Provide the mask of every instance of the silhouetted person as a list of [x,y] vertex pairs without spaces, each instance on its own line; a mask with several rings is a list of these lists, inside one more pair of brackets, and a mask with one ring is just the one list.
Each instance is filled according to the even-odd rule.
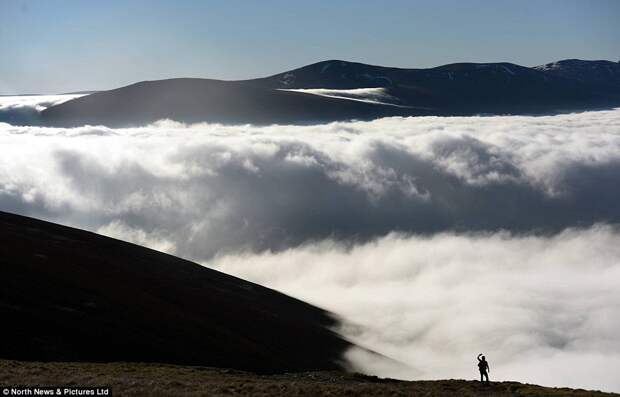
[[489,380],[488,373],[490,370],[489,364],[486,360],[484,355],[480,353],[477,357],[478,361],[478,366],[480,374],[481,379],[481,383],[483,382],[483,378],[486,378],[486,384],[489,384]]

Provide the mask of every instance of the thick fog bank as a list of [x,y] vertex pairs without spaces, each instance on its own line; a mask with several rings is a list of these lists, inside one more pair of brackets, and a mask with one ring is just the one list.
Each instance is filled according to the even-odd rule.
[[395,231],[427,234],[445,231],[489,231],[506,230],[539,234],[555,233],[569,227],[620,221],[620,110],[546,117],[390,118],[367,122],[334,123],[320,126],[227,126],[200,124],[188,126],[166,121],[142,128],[119,129],[91,126],[68,129],[23,127],[1,124],[0,209],[71,224],[162,249],[197,260],[207,260],[217,253],[245,251],[281,250],[314,240],[333,238],[350,242],[363,241]]
[[350,351],[347,357],[356,368],[384,376],[414,379],[477,378],[476,356],[480,352],[485,353],[491,364],[491,380],[514,380],[553,386],[565,386],[620,391],[620,333],[620,232],[608,226],[596,226],[582,230],[568,230],[552,237],[515,236],[508,233],[486,234],[438,234],[428,238],[395,234],[364,244],[346,247],[334,241],[325,241],[275,253],[224,256],[206,264],[219,270],[269,286],[337,313],[350,323],[339,330],[356,343],[399,361],[404,365],[380,360],[359,350]]

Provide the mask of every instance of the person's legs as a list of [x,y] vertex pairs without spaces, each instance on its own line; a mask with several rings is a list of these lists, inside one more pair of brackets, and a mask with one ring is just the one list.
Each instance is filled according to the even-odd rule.
[[480,371],[480,381],[482,384],[483,380],[484,372],[482,371]]
[[486,382],[488,385],[489,381],[488,372],[487,374],[486,370],[483,374],[486,379]]

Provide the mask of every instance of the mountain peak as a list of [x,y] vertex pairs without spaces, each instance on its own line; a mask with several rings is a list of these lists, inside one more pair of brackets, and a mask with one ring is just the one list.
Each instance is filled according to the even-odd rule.
[[558,61],[537,66],[533,68],[562,78],[576,80],[582,83],[591,84],[604,88],[611,87],[620,88],[620,62],[616,62],[605,60],[564,59]]
[[506,62],[494,63],[456,63],[427,69],[406,69],[371,65],[335,59],[331,59],[263,78],[240,81],[219,81],[204,79],[175,79],[142,83],[79,98],[45,109],[40,120],[51,125],[99,124],[123,126],[149,123],[164,118],[187,122],[251,123],[258,124],[323,122],[355,119],[363,120],[392,116],[497,114],[539,114],[614,107],[620,105],[620,64],[615,62],[568,59],[532,68]]
[[278,88],[322,88],[343,89],[385,87],[392,85],[393,81],[385,76],[385,71],[394,69],[391,68],[335,59],[331,59],[315,63],[308,65],[259,80],[268,81],[270,85],[275,82]]

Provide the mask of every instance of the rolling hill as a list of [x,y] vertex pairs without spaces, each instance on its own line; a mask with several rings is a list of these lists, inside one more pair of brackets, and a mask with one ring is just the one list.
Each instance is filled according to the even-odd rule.
[[389,116],[502,114],[540,114],[593,109],[620,106],[620,64],[607,61],[566,60],[531,68],[509,63],[459,63],[424,69],[391,68],[337,60],[329,60],[264,78],[238,81],[184,78],[142,82],[112,90],[98,92],[50,107],[41,113],[41,122],[54,126],[73,126],[85,124],[100,124],[114,127],[140,125],[166,118],[184,122],[212,122],[234,124],[313,123],[355,119],[366,120]]
[[0,276],[3,282],[0,292],[0,315],[3,319],[0,358],[17,360],[101,362],[130,361],[185,364],[242,369],[260,373],[291,371],[339,369],[341,354],[351,345],[328,328],[336,324],[334,318],[327,312],[272,290],[163,253],[88,232],[21,216],[0,212]]

